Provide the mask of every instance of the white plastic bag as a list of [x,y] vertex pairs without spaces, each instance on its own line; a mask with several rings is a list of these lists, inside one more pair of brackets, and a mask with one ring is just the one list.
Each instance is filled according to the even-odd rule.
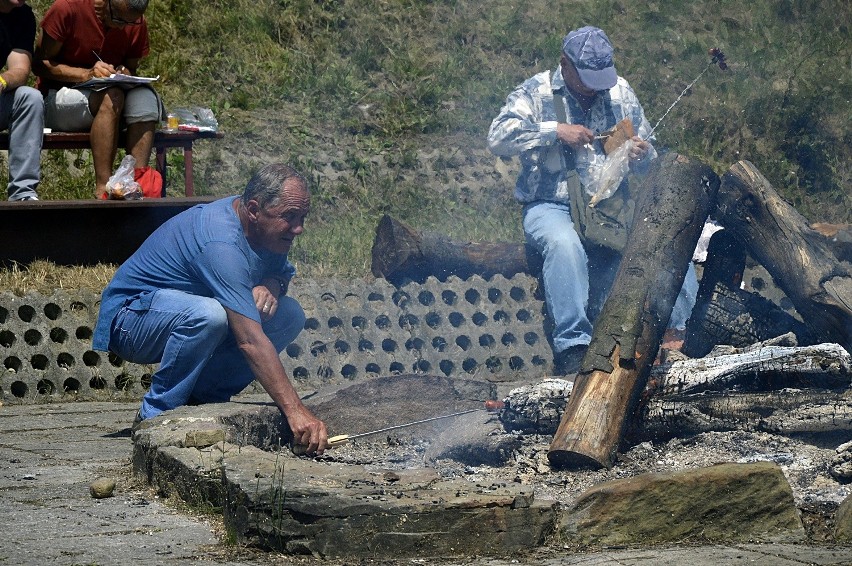
[[136,163],[135,158],[131,155],[126,155],[119,166],[110,178],[106,184],[107,192],[107,198],[117,200],[134,200],[141,199],[143,195],[141,187],[135,180],[134,171]]
[[628,172],[629,168],[630,152],[634,145],[633,139],[628,139],[614,151],[607,155],[604,165],[598,170],[593,181],[596,188],[594,193],[590,199],[589,206],[593,207],[600,202],[610,197],[615,193]]

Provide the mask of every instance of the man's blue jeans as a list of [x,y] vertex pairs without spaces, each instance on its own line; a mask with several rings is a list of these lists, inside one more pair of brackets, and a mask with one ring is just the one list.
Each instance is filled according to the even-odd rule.
[[[134,363],[149,364],[160,362],[160,366],[152,377],[152,383],[142,402],[141,417],[145,419],[186,404],[225,402],[248,386],[255,377],[229,329],[226,312],[220,303],[214,299],[166,289],[154,292],[153,296],[136,299],[121,309],[114,320],[109,349],[123,359]],[[263,323],[263,329],[279,353],[298,336],[305,323],[304,312],[296,300],[282,295],[274,318]]]
[[[546,306],[554,324],[552,336],[554,352],[558,353],[572,346],[589,344],[591,340],[592,326],[587,313],[589,298],[589,270],[587,254],[574,227],[568,206],[551,202],[537,202],[526,206],[523,215],[523,226],[527,243],[540,254],[544,261],[542,271]],[[670,328],[684,328],[696,299],[698,284],[694,267],[691,262],[684,283],[673,309],[669,324]]]
[[40,157],[44,127],[43,107],[44,103],[41,93],[33,88],[22,86],[0,94],[0,130],[9,128],[9,181],[7,186],[8,200],[15,201],[30,197],[37,197],[37,190],[40,179]]

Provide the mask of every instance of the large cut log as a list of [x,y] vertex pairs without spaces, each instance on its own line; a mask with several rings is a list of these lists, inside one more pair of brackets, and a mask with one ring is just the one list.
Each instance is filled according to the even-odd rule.
[[372,274],[377,277],[383,277],[396,285],[408,280],[423,282],[431,275],[443,281],[452,274],[464,279],[476,274],[486,278],[499,273],[508,278],[518,273],[530,272],[524,245],[508,243],[485,243],[457,242],[435,232],[418,231],[385,214],[378,224],[372,252]]
[[848,350],[852,349],[852,264],[840,260],[821,234],[809,227],[805,219],[791,206],[783,201],[771,185],[752,163],[740,160],[724,175],[718,198],[718,221],[736,237],[756,260],[764,266],[791,301],[818,342],[838,342]]
[[611,467],[624,434],[624,430],[646,381],[704,223],[715,201],[720,179],[708,166],[696,160],[675,154],[667,154],[655,164],[641,188],[633,224],[624,256],[609,296],[595,325],[593,336],[560,425],[552,441],[548,457],[552,465],[562,467]]

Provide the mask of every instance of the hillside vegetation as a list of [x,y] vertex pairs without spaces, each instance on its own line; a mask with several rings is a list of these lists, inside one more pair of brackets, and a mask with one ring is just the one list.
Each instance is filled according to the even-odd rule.
[[[559,0],[518,2],[505,0],[152,0],[148,14],[153,49],[141,72],[162,77],[158,87],[168,106],[197,105],[214,109],[227,141],[202,143],[197,159],[197,193],[219,195],[238,193],[251,173],[270,159],[294,162],[314,179],[314,205],[307,232],[293,253],[303,274],[357,276],[369,273],[369,251],[377,218],[386,211],[421,228],[440,229],[459,239],[521,240],[518,208],[511,200],[512,182],[495,176],[479,183],[476,193],[454,189],[459,179],[427,184],[417,174],[424,150],[447,157],[438,164],[457,172],[468,161],[481,160],[488,126],[512,88],[527,77],[557,65],[562,36],[573,27],[590,24],[605,28],[615,45],[617,69],[637,91],[652,125],[710,62],[708,48],[720,47],[728,57],[728,72],[712,67],[670,113],[657,131],[658,145],[703,159],[721,173],[740,158],[754,162],[785,198],[812,221],[852,222],[850,126],[852,119],[852,9],[848,0],[757,0],[752,2],[675,0],[652,2]],[[87,197],[93,180],[88,152],[48,152],[42,193],[48,198]],[[48,0],[31,1],[38,15],[50,4]],[[180,176],[173,170],[172,191],[180,193]],[[342,174],[334,180],[320,173],[330,168]]]

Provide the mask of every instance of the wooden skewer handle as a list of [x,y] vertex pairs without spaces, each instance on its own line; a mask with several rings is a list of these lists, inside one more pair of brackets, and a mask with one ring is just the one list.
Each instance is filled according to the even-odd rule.
[[332,448],[337,447],[343,445],[347,443],[349,439],[349,435],[343,434],[344,435],[339,435],[328,438],[328,445]]

